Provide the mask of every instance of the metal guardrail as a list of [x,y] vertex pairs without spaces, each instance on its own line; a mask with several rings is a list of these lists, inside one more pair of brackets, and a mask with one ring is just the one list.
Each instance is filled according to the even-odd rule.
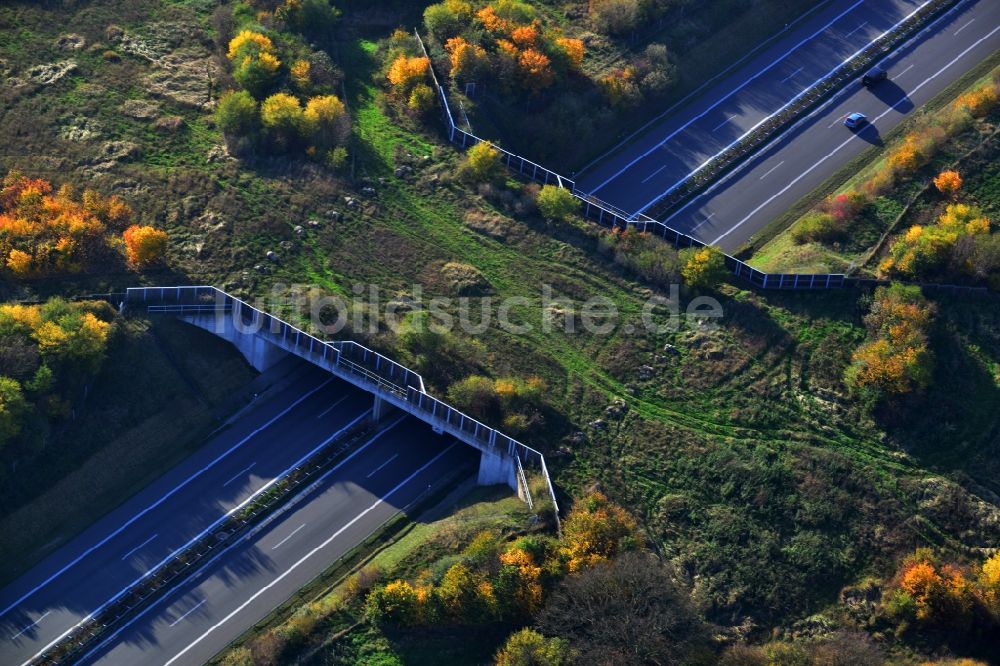
[[[353,434],[349,425],[338,439],[334,439],[317,451],[306,456],[200,532],[195,538],[147,571],[135,582],[115,595],[62,639],[29,663],[41,666],[52,666],[87,657],[85,652],[99,648],[101,644],[93,645],[111,627],[135,613],[151,599],[156,598],[166,586],[182,581],[197,571],[199,565],[207,559],[231,546],[239,536],[262,523],[273,509],[289,500],[292,492],[307,482],[315,483],[315,477],[325,469],[365,434],[367,430],[358,430]],[[176,312],[168,309],[157,312]]]
[[537,467],[544,476],[553,504],[555,522],[559,528],[558,504],[543,454],[481,422],[427,393],[421,375],[373,350],[349,340],[327,342],[314,336],[213,286],[202,286],[128,288],[125,297],[125,305],[138,305],[150,312],[171,313],[182,315],[229,314],[233,322],[285,349],[335,373],[348,373],[365,381],[373,392],[381,391],[406,404],[410,412],[435,428],[446,429],[458,437],[483,449],[491,449],[517,459],[517,465],[528,464]]
[[821,102],[866,71],[939,14],[962,0],[929,0],[914,10],[895,26],[865,46],[808,88],[799,93],[777,110],[760,121],[714,156],[707,160],[673,186],[657,200],[642,209],[651,210],[654,217],[659,217],[687,198],[731,169]]
[[[576,191],[574,181],[531,161],[510,152],[457,126],[451,112],[446,90],[439,81],[431,60],[430,73],[441,100],[449,141],[465,148],[484,141],[505,156],[504,165],[515,174],[544,184],[555,183],[568,189],[581,202],[583,216],[612,228],[636,228],[644,232],[654,232],[677,248],[706,247],[706,243],[667,225],[663,222],[642,213],[630,214],[592,195]],[[796,290],[821,290],[875,286],[889,281],[850,277],[845,274],[783,274],[765,273],[730,255],[724,254],[726,267],[737,277],[763,289]],[[826,78],[838,86],[869,65],[876,54],[883,55],[940,13],[961,0],[931,0],[911,13],[897,29],[884,34],[881,42],[869,44]],[[797,117],[829,94],[830,90],[820,93],[813,87],[798,95],[769,118],[787,111]],[[752,139],[754,148],[758,147],[795,118],[782,118],[780,122],[772,121],[766,132],[757,127],[737,140]],[[920,284],[923,288],[959,290],[986,294],[987,288],[950,285]],[[414,33],[424,55],[430,60],[428,52],[416,29]],[[694,173],[700,173],[709,166],[707,162]],[[803,100],[808,102],[803,108],[794,104]],[[735,165],[731,161],[722,170]],[[746,156],[746,151],[735,157]]]

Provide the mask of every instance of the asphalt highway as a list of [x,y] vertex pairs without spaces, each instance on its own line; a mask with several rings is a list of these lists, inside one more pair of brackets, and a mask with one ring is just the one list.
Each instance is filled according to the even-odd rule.
[[[275,386],[275,395],[262,394],[260,401],[199,450],[0,592],[0,663],[15,666],[23,664],[55,642],[163,560],[206,531],[229,512],[339,432],[368,415],[372,397],[303,362]],[[131,663],[150,663],[140,659]]]
[[227,547],[192,578],[171,591],[82,658],[81,663],[122,665],[147,664],[168,665],[204,663],[398,512],[431,491],[458,466],[474,463],[477,452],[465,445],[433,433],[428,426],[410,417],[396,416],[388,428],[355,449],[351,456],[329,471],[289,507],[255,531]]
[[[909,45],[892,54],[884,63],[890,78],[869,90],[855,81],[728,176],[664,219],[668,225],[730,252],[740,247],[773,219],[860,153],[874,145],[882,146],[882,135],[1000,47],[1000,3],[996,0],[969,0],[934,24],[932,28]],[[862,112],[872,123],[857,132],[843,126],[843,118],[851,112]]]
[[[812,125],[801,125],[752,160],[757,165],[765,155],[777,156],[761,171],[744,167],[707,195],[668,219],[671,226],[729,250],[740,246],[773,217],[878,138],[875,132],[890,129],[907,113],[922,104],[1000,46],[1000,33],[993,30],[1000,24],[1000,4],[994,0],[967,0],[884,61],[892,79],[869,91],[855,81],[812,117]],[[871,41],[922,5],[927,0],[858,0],[827,5],[788,30],[787,34],[703,93],[657,121],[625,147],[576,179],[577,187],[632,213],[643,212],[694,170]],[[839,123],[843,116],[855,110],[876,118],[875,127],[854,137]],[[790,179],[802,176],[789,188]],[[714,198],[724,194],[725,203]]]

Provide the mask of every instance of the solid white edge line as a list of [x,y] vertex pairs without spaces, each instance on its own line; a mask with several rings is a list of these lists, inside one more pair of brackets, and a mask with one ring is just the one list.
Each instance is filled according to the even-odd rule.
[[[715,245],[721,240],[743,224],[775,199],[782,195],[798,182],[821,164],[831,157],[853,140],[859,137],[853,134],[818,161],[811,166],[780,190],[754,209],[734,226],[714,240],[710,245]],[[946,64],[934,74],[924,80],[909,93],[912,94],[937,77],[981,43],[1000,30],[999,25],[989,33],[972,44],[965,50]],[[896,105],[900,103],[902,98],[873,119],[872,124],[894,110]]]
[[[316,479],[299,493],[240,539],[233,541],[201,565],[186,582],[190,582],[203,573],[212,565],[231,550],[258,533],[288,511],[295,507],[301,500],[312,492],[329,476],[335,472],[352,458],[380,438],[404,419],[405,415],[377,433],[367,442],[335,466]],[[79,659],[77,663],[82,663],[93,654],[103,648],[118,637],[125,630],[140,619],[166,601],[180,588],[172,588],[166,592],[164,596],[156,600],[90,650]]]
[[346,524],[340,528],[321,544],[315,547],[294,563],[290,568],[263,587],[187,646],[163,665],[169,666],[248,606],[260,596],[269,590],[318,552],[326,547],[345,531],[370,512],[383,503],[390,496],[406,485],[456,445],[452,443],[415,471]]
[[821,28],[797,43],[766,66],[750,76],[740,84],[699,114],[672,132],[660,142],[644,153],[630,162],[624,167],[597,186],[590,190],[588,194],[595,195],[601,189],[635,164],[657,150],[665,143],[716,108],[731,97],[740,91],[765,72],[774,67],[807,42],[826,31],[832,25],[864,3],[865,0],[859,0]]
[[[782,141],[788,136],[835,104],[841,101],[852,90],[852,86],[846,86],[836,93],[811,112],[793,124],[758,150],[756,154],[762,154]],[[749,168],[755,166],[752,158],[738,164],[734,169],[710,185],[706,190],[694,197],[662,221],[665,225],[689,208],[700,201],[707,201],[715,190],[731,181]],[[951,14],[963,8],[970,0],[960,0],[955,6],[897,48],[894,53],[904,50],[923,38],[926,33],[934,30],[936,25],[948,19]],[[840,117],[834,123],[841,121],[844,117]],[[891,58],[893,54],[889,54],[885,60]],[[906,68],[905,72],[913,67]]]
[[111,540],[144,515],[157,507],[182,488],[285,415],[309,397],[334,380],[331,378],[305,394],[277,415],[255,430],[162,496],[155,502],[142,510],[96,544],[88,548],[81,554],[41,583],[30,590],[0,612],[1,617],[75,565],[84,558]]
[[[758,122],[743,134],[721,150],[704,161],[665,191],[650,201],[632,214],[632,218],[639,215],[652,206],[664,196],[678,187],[713,160],[738,144],[763,124],[784,110],[806,92],[830,76],[848,62],[856,57],[875,42],[908,20],[925,6],[929,4],[934,0],[927,0],[894,25],[870,41],[835,67],[806,87],[778,109]],[[897,47],[893,52],[901,48]]]
[[274,478],[262,486],[242,502],[223,515],[200,533],[152,567],[147,572],[124,587],[111,598],[92,611],[76,624],[72,626],[44,647],[21,665],[26,666],[74,630],[88,621],[105,608],[127,593],[130,588],[153,573],[161,566],[174,557],[178,553],[203,537],[228,518],[248,504],[291,471],[303,463],[310,457],[360,420],[368,415],[371,409],[369,408],[347,425],[343,427]]

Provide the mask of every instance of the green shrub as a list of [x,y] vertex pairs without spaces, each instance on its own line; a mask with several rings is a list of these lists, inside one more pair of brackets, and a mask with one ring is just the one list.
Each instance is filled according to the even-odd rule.
[[580,201],[570,193],[568,189],[555,185],[546,185],[539,191],[536,201],[539,210],[544,217],[548,219],[564,221],[579,209]]
[[792,236],[794,241],[799,244],[810,242],[830,242],[841,238],[844,233],[844,225],[831,214],[823,212],[813,211],[805,216],[795,224],[792,230]]
[[471,183],[497,182],[504,172],[499,158],[500,152],[487,142],[480,142],[468,150],[466,157],[459,169],[458,175],[461,179]]
[[217,123],[220,129],[225,135],[241,137],[250,135],[258,130],[260,119],[257,101],[247,92],[242,90],[228,93],[222,96],[218,104],[215,114]]
[[424,83],[415,85],[409,96],[408,107],[411,112],[417,115],[424,115],[434,107],[435,97],[433,89]]
[[496,666],[562,666],[572,663],[572,653],[568,640],[557,638],[548,638],[531,629],[526,628],[512,634],[508,638],[503,647],[497,654],[495,660]]
[[443,43],[449,38],[458,35],[472,19],[472,5],[461,0],[446,0],[446,1],[428,6],[425,10],[423,15],[425,27]]
[[339,171],[343,170],[347,163],[348,157],[348,152],[346,148],[342,146],[339,146],[327,152],[325,157],[326,165],[338,172]]
[[590,17],[597,30],[605,34],[618,35],[632,31],[636,26],[641,14],[638,0],[590,0]]
[[340,11],[331,5],[329,0],[296,0],[296,2],[286,3],[276,11],[276,16],[285,22],[288,28],[313,40],[323,41],[329,37],[331,31],[340,15]]

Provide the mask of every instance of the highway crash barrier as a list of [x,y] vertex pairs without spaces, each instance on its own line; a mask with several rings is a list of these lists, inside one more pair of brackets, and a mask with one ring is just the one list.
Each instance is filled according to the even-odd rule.
[[768,142],[853,80],[858,78],[898,46],[913,36],[945,11],[965,0],[928,0],[892,29],[884,33],[813,85],[802,91],[778,110],[761,121],[721,152],[704,163],[649,208],[652,218],[663,217],[672,209],[713,182],[764,146]]
[[[887,32],[823,79],[820,83],[804,91],[717,156],[709,160],[661,200],[653,214],[631,214],[591,195],[576,190],[574,181],[458,127],[454,121],[445,87],[439,82],[430,56],[418,31],[413,31],[423,53],[431,62],[430,72],[440,100],[448,140],[465,149],[481,142],[487,142],[502,155],[501,161],[511,172],[524,179],[543,184],[555,184],[568,189],[581,202],[583,215],[607,227],[623,229],[633,227],[645,232],[654,232],[677,248],[705,247],[706,243],[671,227],[656,219],[724,174],[838,89],[871,67],[873,63],[921,29],[946,10],[964,0],[929,0],[911,14],[893,30]],[[724,262],[733,275],[763,289],[807,290],[853,287],[869,287],[886,281],[850,277],[845,274],[781,274],[765,273],[726,253]],[[929,289],[987,293],[985,288],[950,285],[921,284]]]
[[145,573],[138,581],[121,591],[30,663],[42,666],[54,666],[75,661],[101,646],[101,639],[145,607],[170,587],[197,573],[203,564],[218,556],[238,539],[261,527],[281,509],[287,506],[304,484],[312,484],[348,451],[373,433],[372,422],[363,422],[346,430],[320,450],[284,474],[263,487],[237,507],[216,521],[180,550]]

